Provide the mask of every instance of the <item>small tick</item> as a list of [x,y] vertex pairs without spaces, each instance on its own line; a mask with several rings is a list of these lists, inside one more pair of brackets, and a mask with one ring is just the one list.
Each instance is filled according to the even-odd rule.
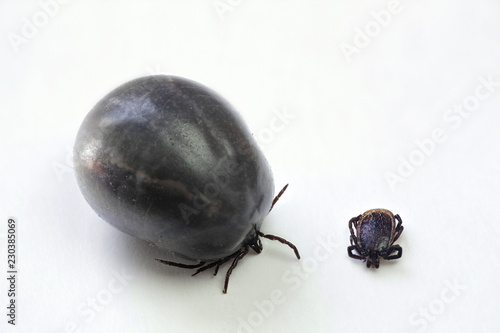
[[[350,239],[351,246],[347,248],[348,255],[352,258],[358,259],[366,261],[367,267],[379,268],[379,257],[388,260],[399,259],[402,255],[402,250],[401,246],[393,244],[400,236],[403,231],[402,220],[399,215],[393,215],[393,213],[385,209],[374,209],[367,211],[361,215],[354,217],[349,221]],[[356,250],[357,254],[353,253],[352,250]],[[398,222],[396,226],[396,219]]]

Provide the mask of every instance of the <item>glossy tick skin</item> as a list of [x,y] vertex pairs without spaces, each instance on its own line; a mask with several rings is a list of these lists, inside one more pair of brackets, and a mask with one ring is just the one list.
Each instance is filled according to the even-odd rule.
[[78,132],[74,148],[74,167],[77,180],[84,198],[102,219],[123,232],[147,241],[182,258],[197,262],[193,266],[157,259],[162,263],[187,268],[199,268],[197,273],[211,267],[216,267],[216,272],[222,263],[233,260],[226,277],[224,292],[226,292],[229,275],[240,259],[251,249],[258,253],[262,250],[261,237],[277,240],[291,247],[299,259],[299,253],[294,245],[277,236],[263,234],[260,230],[261,224],[283,191],[274,199],[274,186],[271,170],[263,154],[243,121],[226,100],[208,88],[196,82],[176,76],[157,75],[140,78],[123,84],[101,99],[85,118]]
[[[352,258],[358,259],[366,261],[367,268],[374,267],[379,268],[379,257],[387,260],[391,260],[401,258],[402,254],[402,250],[401,246],[393,244],[399,237],[403,231],[402,221],[399,215],[394,215],[389,210],[383,209],[373,209],[353,218],[349,221],[350,237],[351,246],[347,247],[348,255]],[[358,254],[353,253],[354,249]]]

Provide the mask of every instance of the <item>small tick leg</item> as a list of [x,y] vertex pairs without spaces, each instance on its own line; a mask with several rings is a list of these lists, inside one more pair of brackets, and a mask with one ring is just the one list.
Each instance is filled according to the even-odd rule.
[[397,229],[402,225],[402,221],[401,217],[397,214],[393,216],[395,217],[395,218],[398,222],[396,229]]
[[351,245],[356,245],[356,236],[355,238],[352,234],[350,237],[350,241]]
[[228,285],[230,276],[233,270],[237,265],[238,261],[242,259],[249,251],[249,250],[248,246],[244,246],[239,252],[236,252],[236,255],[231,265],[226,274],[226,275],[223,292],[225,294],[227,293]]
[[393,239],[392,242],[395,242],[400,236],[404,229],[404,228],[402,225],[402,220],[398,214],[397,214],[394,216],[398,223],[395,229],[395,234]]
[[348,247],[347,250],[349,257],[361,260],[366,260],[366,258],[356,254],[352,253],[353,249],[354,250],[359,253],[358,249],[356,245],[352,245]]
[[[354,230],[356,229],[357,230],[358,225],[358,221],[362,216],[363,215],[359,215],[359,216],[351,218],[349,222],[349,230],[350,228],[351,237],[352,237],[356,238],[355,234],[356,235]],[[353,227],[354,224],[354,229]]]
[[269,212],[272,210],[274,206],[281,196],[285,191],[287,189],[288,185],[289,184],[286,184],[276,197],[275,197],[273,201],[270,209]]
[[[393,245],[388,249],[387,254],[384,258],[384,259],[389,260],[398,259],[402,257],[402,253],[403,251],[401,246],[397,245]],[[393,255],[391,254],[396,251],[397,251],[397,253]]]
[[258,231],[258,235],[262,237],[267,238],[271,240],[276,240],[283,244],[288,245],[294,252],[298,260],[299,258],[300,260],[300,255],[298,250],[296,246],[292,243],[278,236],[267,234],[261,233],[263,232]]
[[392,243],[394,243],[401,235],[404,229],[405,228],[401,225],[397,230],[396,228],[396,232],[393,239]]

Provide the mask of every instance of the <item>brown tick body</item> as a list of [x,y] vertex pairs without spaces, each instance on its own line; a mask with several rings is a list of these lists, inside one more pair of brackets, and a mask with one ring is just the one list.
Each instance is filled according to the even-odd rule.
[[[351,246],[347,247],[348,255],[352,258],[358,259],[366,261],[367,267],[379,268],[379,256],[387,260],[391,260],[401,258],[402,254],[402,250],[401,246],[392,244],[400,237],[403,230],[402,221],[399,215],[394,215],[389,210],[383,209],[373,209],[353,218],[349,221],[350,237]],[[356,250],[357,254],[352,251]]]

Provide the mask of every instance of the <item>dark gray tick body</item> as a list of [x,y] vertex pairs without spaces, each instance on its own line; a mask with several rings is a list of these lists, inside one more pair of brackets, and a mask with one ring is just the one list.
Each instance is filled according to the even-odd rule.
[[[368,211],[363,214],[353,218],[349,222],[351,246],[347,248],[349,256],[356,259],[366,260],[368,267],[379,268],[379,257],[388,260],[397,259],[402,256],[402,248],[398,245],[392,245],[399,237],[404,229],[401,218],[397,214],[393,215],[390,211],[383,209],[374,209]],[[353,253],[354,249],[358,254]]]
[[[258,252],[262,249],[259,236],[285,241],[277,236],[261,234],[260,227],[273,205],[274,185],[270,166],[244,122],[227,101],[210,89],[196,82],[175,76],[157,75],[137,79],[126,83],[106,95],[88,114],[81,125],[74,147],[74,164],[77,180],[84,197],[101,218],[121,231],[152,243],[161,248],[187,259],[202,262],[234,258],[233,266],[242,257],[241,250],[251,248]],[[160,261],[167,264],[175,263]]]

